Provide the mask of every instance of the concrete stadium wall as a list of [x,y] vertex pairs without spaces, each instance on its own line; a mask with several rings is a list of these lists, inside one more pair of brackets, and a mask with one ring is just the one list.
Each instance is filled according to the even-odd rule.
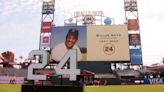
[[[9,84],[11,79],[12,79],[12,76],[0,76],[0,83],[5,84]],[[16,83],[23,84],[24,82],[24,77],[16,77],[16,82],[15,80]]]

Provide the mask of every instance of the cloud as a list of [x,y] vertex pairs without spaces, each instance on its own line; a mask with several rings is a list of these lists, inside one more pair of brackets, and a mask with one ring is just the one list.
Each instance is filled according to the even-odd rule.
[[32,22],[33,22],[33,24],[27,23],[29,22],[21,24],[15,23],[17,24],[10,24],[9,22],[9,25],[2,27],[0,27],[1,32],[0,37],[0,52],[3,51],[10,50],[14,51],[18,55],[28,56],[27,55],[29,51],[27,50],[31,49],[29,50],[36,48],[38,48],[39,43],[40,27],[39,23],[41,22],[29,21]]
[[27,12],[34,11],[39,7],[41,6],[41,1],[39,0],[9,0],[11,1],[2,0],[3,5],[1,6],[0,11],[1,12],[0,15],[3,16],[9,16],[14,13],[18,13],[18,14],[22,12],[26,12],[26,10],[30,10]]
[[164,55],[163,51],[162,50],[164,46],[164,43],[162,43],[162,39],[164,39],[163,33],[162,28],[163,30],[164,20],[164,9],[163,5],[164,1],[162,0],[148,0],[150,1],[144,0],[138,0],[139,19],[140,24],[141,40],[142,44],[143,58],[143,63],[147,65],[150,65],[157,62],[161,62]]
[[[0,35],[0,52],[8,50],[10,50],[14,51],[18,57],[21,55],[28,57],[27,56],[31,49],[38,49],[39,45],[40,28],[41,16],[41,0],[13,0],[5,1],[7,0],[2,0],[2,3],[1,1],[0,5],[2,5],[0,9],[0,19],[1,17],[0,26],[1,24],[0,30],[1,34]],[[3,2],[3,6],[2,4]]]
[[124,9],[124,0],[100,0],[102,1],[98,0],[70,0],[72,1],[68,0],[56,0],[55,5],[55,20],[57,25],[63,25],[64,20],[70,18],[74,16],[74,12],[79,11],[103,11],[105,16],[107,16],[115,19],[115,23],[121,24],[125,22],[125,19],[124,14],[125,16]]

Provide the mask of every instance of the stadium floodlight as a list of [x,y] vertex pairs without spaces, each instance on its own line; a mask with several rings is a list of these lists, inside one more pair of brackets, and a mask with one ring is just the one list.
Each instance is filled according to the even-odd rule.
[[49,2],[54,1],[52,0],[44,0],[42,1]]

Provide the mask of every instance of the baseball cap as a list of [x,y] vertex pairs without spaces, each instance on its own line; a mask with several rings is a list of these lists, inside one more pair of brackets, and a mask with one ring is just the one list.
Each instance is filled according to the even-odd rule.
[[73,35],[77,40],[78,38],[78,34],[79,34],[77,29],[73,28],[69,29],[69,30],[67,34],[66,38],[71,35]]

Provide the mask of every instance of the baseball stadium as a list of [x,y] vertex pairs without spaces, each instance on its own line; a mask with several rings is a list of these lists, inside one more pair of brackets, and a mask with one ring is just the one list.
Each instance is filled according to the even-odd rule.
[[38,50],[32,50],[29,54],[28,58],[25,62],[17,64],[18,63],[14,63],[14,53],[10,51],[5,52],[1,53],[0,58],[2,62],[0,62],[0,92],[53,92],[51,91],[60,92],[164,92],[164,66],[157,66],[147,67],[143,66],[142,55],[142,49],[140,35],[139,19],[137,3],[137,0],[123,0],[124,2],[125,22],[121,24],[115,24],[114,18],[109,17],[102,12],[104,11],[75,11],[74,15],[64,20],[64,26],[57,26],[54,24],[55,10],[55,0],[43,0],[42,9],[41,25],[40,34],[40,39],[39,46]]

